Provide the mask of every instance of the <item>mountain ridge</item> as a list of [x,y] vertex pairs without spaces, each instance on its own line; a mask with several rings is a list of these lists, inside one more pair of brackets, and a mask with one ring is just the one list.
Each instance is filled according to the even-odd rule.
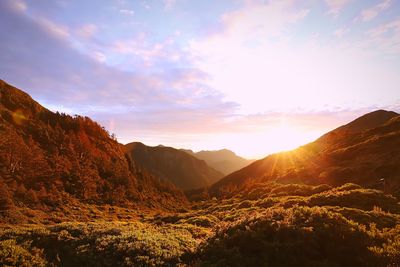
[[[278,181],[290,183],[326,183],[338,185],[348,182],[360,183],[364,186],[383,189],[379,182],[382,177],[377,178],[381,172],[386,173],[387,191],[398,194],[400,189],[400,168],[398,167],[400,150],[400,115],[394,112],[378,110],[367,114],[333,130],[322,136],[315,141],[288,152],[275,153],[253,163],[248,166],[225,177],[211,187],[210,191],[212,195],[222,195],[226,192],[235,191],[247,182],[268,181]],[[369,118],[373,118],[373,122],[364,122]]]
[[125,150],[138,165],[148,170],[156,176],[168,181],[172,183],[179,188],[183,190],[191,190],[209,186],[224,176],[223,174],[212,168],[204,161],[196,158],[183,151],[171,147],[163,146],[147,146],[140,142],[133,142],[125,145]]
[[239,156],[234,152],[230,150],[226,149],[214,150],[202,150],[197,152],[187,149],[180,149],[199,159],[206,161],[208,165],[219,171],[225,175],[227,175],[248,165],[255,160],[249,160]]
[[106,130],[88,117],[77,116],[73,117],[65,114],[51,112],[32,99],[29,95],[1,80],[0,88],[0,185],[2,192],[2,199],[0,199],[0,210],[6,211],[18,207],[26,210],[31,209],[45,210],[73,203],[94,203],[103,205],[108,204],[124,206],[134,206],[139,205],[166,208],[181,207],[187,201],[182,192],[166,181],[160,181],[145,170],[136,169],[131,159],[125,155],[122,145],[112,138]]

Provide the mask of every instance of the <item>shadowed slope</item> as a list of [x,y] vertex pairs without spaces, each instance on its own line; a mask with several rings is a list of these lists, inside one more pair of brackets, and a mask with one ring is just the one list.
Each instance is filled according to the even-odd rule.
[[186,150],[182,149],[182,150],[199,159],[206,161],[206,163],[215,169],[219,171],[225,175],[227,175],[248,165],[255,160],[249,160],[241,157],[237,155],[233,152],[227,149],[218,150],[214,151],[204,151],[194,152],[191,150]]
[[150,147],[138,142],[133,142],[125,146],[126,151],[138,165],[148,170],[156,176],[168,181],[172,183],[179,188],[186,190],[199,188],[208,186],[222,178],[223,174],[208,166],[205,161],[196,158],[180,150],[169,147],[162,146]]

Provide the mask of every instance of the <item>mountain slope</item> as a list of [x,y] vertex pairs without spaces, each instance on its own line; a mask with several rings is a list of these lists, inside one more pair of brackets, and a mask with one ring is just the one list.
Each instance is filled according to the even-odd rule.
[[123,146],[109,136],[108,132],[95,122],[86,117],[77,116],[73,117],[64,114],[54,113],[41,106],[26,93],[0,80],[0,185],[2,192],[0,210],[4,211],[11,210],[14,206],[45,210],[73,202],[121,205],[125,206],[140,204],[155,206],[179,206],[185,201],[183,194],[172,185],[165,182],[160,182],[145,171],[136,170],[132,161],[124,153]]
[[400,117],[397,113],[380,110],[365,115],[324,135],[315,141],[292,151],[273,154],[223,178],[211,188],[211,193],[219,195],[233,191],[250,182],[269,181],[311,183],[315,184],[326,183],[334,185],[339,185],[349,182],[357,183],[364,186],[387,190],[392,193],[399,194],[400,186]]
[[205,151],[193,152],[192,150],[188,150],[182,149],[182,150],[197,158],[205,161],[208,165],[217,170],[225,175],[227,175],[248,165],[255,160],[248,160],[237,155],[233,152],[229,150],[225,149],[213,151]]
[[199,188],[208,186],[222,178],[223,174],[215,170],[206,164],[206,162],[198,159],[182,151],[169,147],[162,146],[150,147],[138,142],[134,142],[125,145],[126,153],[130,155],[137,165],[142,167],[148,170],[156,176],[172,183],[180,189],[187,190]]

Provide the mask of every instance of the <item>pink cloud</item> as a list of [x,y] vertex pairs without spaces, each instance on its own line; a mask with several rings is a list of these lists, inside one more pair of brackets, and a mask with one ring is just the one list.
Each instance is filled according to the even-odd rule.
[[367,31],[366,33],[369,38],[370,44],[382,50],[387,53],[396,54],[400,54],[400,18],[373,28]]
[[362,10],[361,13],[357,19],[360,19],[365,22],[370,21],[376,17],[383,11],[389,8],[393,4],[393,0],[383,0],[382,2],[372,7]]
[[325,0],[326,5],[327,4],[329,11],[328,9],[328,14],[333,15],[331,16],[337,17],[344,7],[349,4],[352,0]]

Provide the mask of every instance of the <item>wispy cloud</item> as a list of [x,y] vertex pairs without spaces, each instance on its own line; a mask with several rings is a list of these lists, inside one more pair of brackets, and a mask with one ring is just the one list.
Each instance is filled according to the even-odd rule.
[[341,38],[351,30],[348,28],[338,28],[340,29],[336,29],[333,33],[335,37],[340,38]]
[[[2,78],[26,90],[41,102],[50,103],[54,106],[62,106],[66,103],[70,103],[65,109],[86,115],[90,115],[103,122],[113,119],[118,121],[117,125],[122,121],[128,125],[139,125],[144,129],[152,129],[153,125],[164,126],[172,131],[184,125],[192,129],[196,124],[200,127],[212,124],[231,113],[236,108],[236,104],[224,101],[222,95],[205,84],[209,76],[202,71],[192,68],[168,68],[161,70],[142,71],[139,69],[129,72],[110,67],[80,53],[73,48],[70,41],[53,34],[49,29],[48,25],[32,19],[24,15],[13,12],[7,12],[6,6],[0,10],[0,31],[8,34],[6,40],[0,43],[1,54],[0,59],[3,63],[0,67]],[[24,30],[22,32],[10,31],[12,25]],[[132,128],[126,126],[126,131],[121,131],[128,136]],[[27,42],[30,46],[26,47]]]
[[251,34],[255,37],[259,37],[263,36],[268,37],[276,37],[283,34],[286,26],[303,19],[309,13],[309,9],[303,9],[297,10],[291,5],[291,1],[277,1],[267,4],[259,3],[247,5],[245,8],[222,15],[222,21],[226,37],[238,40],[243,36],[247,36]]
[[96,25],[89,23],[91,24],[87,24],[83,25],[76,30],[78,35],[85,39],[89,39],[93,37],[97,32],[98,31],[98,27]]
[[383,0],[382,2],[376,5],[366,9],[362,10],[360,14],[357,18],[358,19],[360,19],[365,22],[370,21],[376,17],[383,11],[389,8],[390,8],[393,3],[393,0]]
[[163,0],[164,6],[164,7],[166,10],[170,10],[173,9],[177,2],[177,0]]
[[[100,5],[95,1],[65,1],[61,6],[59,1],[5,0],[0,2],[0,31],[4,37],[0,43],[1,78],[27,91],[36,99],[54,109],[91,116],[116,134],[122,142],[137,140],[155,145],[161,143],[178,147],[189,147],[195,149],[215,149],[227,147],[247,156],[259,156],[282,148],[270,140],[287,138],[285,144],[292,146],[316,138],[322,133],[376,108],[400,109],[398,61],[400,57],[400,21],[388,6],[395,7],[397,3],[386,0],[371,8],[362,0],[351,6],[351,0],[303,1],[284,0],[280,1],[247,0],[243,1],[217,1],[211,6],[201,1],[184,1],[180,7],[177,1],[153,1],[150,7],[147,1],[104,1],[94,13],[86,6]],[[370,23],[355,23],[347,20],[355,8],[375,11],[363,14],[366,21],[386,10],[384,20],[382,15]]]
[[[389,95],[394,99],[398,98],[397,84],[400,80],[395,70],[385,65],[384,59],[375,65],[370,63],[376,55],[376,45],[361,48],[361,44],[366,44],[365,40],[350,42],[344,37],[349,28],[340,28],[333,33],[337,37],[327,42],[322,38],[298,38],[292,33],[306,30],[300,27],[308,12],[306,8],[300,8],[290,1],[274,2],[263,5],[252,5],[241,10],[224,14],[219,30],[202,39],[194,40],[191,44],[191,50],[197,57],[196,66],[211,76],[209,86],[221,91],[231,100],[241,104],[239,112],[248,114],[271,110],[278,111],[295,111],[299,108],[313,107],[310,110],[323,110],[330,109],[332,103],[346,108],[350,106],[360,108],[378,102],[388,105],[391,101]],[[398,25],[394,23],[376,30],[395,33]],[[395,45],[394,37],[389,40],[391,45]],[[382,95],[381,87],[384,87],[386,96]]]
[[333,15],[331,16],[337,17],[344,7],[349,4],[352,0],[325,0],[326,5],[327,3],[328,9],[328,14]]
[[16,0],[12,1],[8,0],[4,0],[9,6],[10,7],[17,11],[22,12],[26,11],[27,7],[26,3],[22,0]]
[[124,15],[133,16],[135,14],[134,10],[130,9],[120,9],[119,12]]
[[400,18],[392,21],[375,27],[367,31],[366,33],[369,38],[369,42],[374,46],[386,52],[399,55],[400,53]]

